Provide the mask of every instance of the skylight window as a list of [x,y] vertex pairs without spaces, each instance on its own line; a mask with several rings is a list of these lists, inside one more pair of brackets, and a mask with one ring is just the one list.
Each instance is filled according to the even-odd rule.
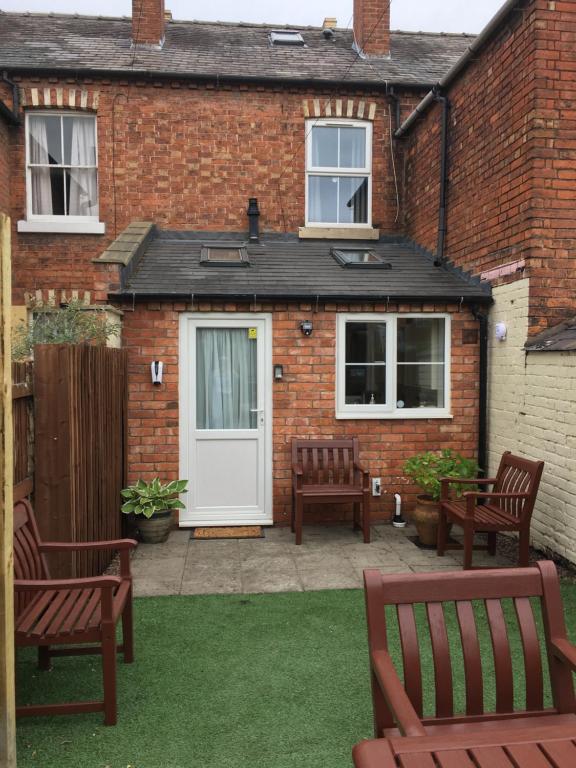
[[355,268],[372,268],[391,269],[391,264],[385,261],[382,256],[370,249],[356,248],[334,248],[331,252],[335,259],[341,266]]
[[200,261],[205,264],[210,264],[222,266],[249,266],[249,260],[245,245],[240,244],[227,244],[211,244],[202,246]]
[[297,31],[285,30],[273,30],[270,34],[270,43],[274,46],[281,46],[285,45],[294,46],[304,46],[304,40],[301,34]]

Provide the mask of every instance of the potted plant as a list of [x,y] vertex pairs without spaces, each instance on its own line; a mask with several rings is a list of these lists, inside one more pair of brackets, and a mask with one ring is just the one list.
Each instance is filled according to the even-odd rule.
[[180,494],[186,492],[187,480],[177,480],[162,484],[158,477],[148,483],[140,479],[133,485],[121,491],[124,500],[121,509],[124,514],[135,516],[138,530],[142,539],[145,543],[161,543],[167,539],[172,523],[172,510],[177,509],[183,509],[184,505],[177,496]]
[[[424,493],[417,495],[417,503],[412,515],[421,543],[426,546],[435,546],[437,542],[441,485],[440,480],[445,477],[449,477],[467,479],[476,477],[478,473],[478,466],[475,460],[465,458],[449,449],[439,451],[428,451],[417,454],[406,461],[404,467],[404,472]],[[462,493],[463,486],[456,483],[450,487],[459,497]]]

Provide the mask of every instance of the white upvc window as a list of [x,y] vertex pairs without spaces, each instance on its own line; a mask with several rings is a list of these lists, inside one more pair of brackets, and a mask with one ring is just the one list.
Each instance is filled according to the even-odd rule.
[[338,119],[306,121],[306,226],[345,227],[371,227],[372,185],[372,123],[363,121]]
[[17,224],[20,231],[71,232],[104,232],[104,225],[99,222],[96,115],[73,112],[43,112],[33,111],[26,114],[26,167],[27,219]]
[[450,418],[450,316],[446,314],[342,314],[337,315],[336,376],[336,418],[392,418],[396,419],[417,418]]

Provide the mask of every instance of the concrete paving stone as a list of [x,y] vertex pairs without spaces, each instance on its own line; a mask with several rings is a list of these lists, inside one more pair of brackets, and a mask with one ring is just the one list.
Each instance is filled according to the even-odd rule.
[[257,556],[273,557],[277,556],[281,557],[292,556],[293,551],[296,549],[293,542],[262,542],[253,540],[244,542],[240,541],[238,548],[239,557],[241,561]]
[[264,552],[260,553],[255,553],[249,557],[241,560],[241,569],[249,569],[253,567],[268,568],[273,571],[294,568],[295,564],[294,559],[288,555],[283,555],[277,554],[271,555]]
[[302,583],[297,574],[295,568],[272,571],[267,569],[253,568],[242,569],[241,574],[242,592],[247,593],[258,593],[303,591]]
[[164,580],[156,578],[135,578],[133,588],[135,597],[165,596],[179,594],[181,583],[180,579]]
[[458,572],[462,570],[461,566],[453,564],[438,564],[430,562],[431,563],[420,565],[411,565],[410,568],[412,572],[417,573],[436,572],[441,571],[445,572],[452,571],[458,571]]
[[308,591],[328,589],[345,589],[360,588],[362,584],[360,577],[353,569],[348,567],[338,571],[322,569],[308,569],[300,572],[299,574],[304,590]]
[[[412,573],[410,566],[404,563],[400,563],[400,564],[384,566],[385,565],[373,566],[379,570],[383,574],[395,574]],[[363,585],[363,571],[371,566],[362,567],[354,566],[354,573],[360,578],[362,587]]]
[[[284,526],[280,527],[266,527],[264,530],[264,541],[274,542],[279,541],[292,540],[293,542],[294,535],[289,526]],[[258,540],[253,540],[247,539],[244,541],[260,541]]]
[[241,580],[239,570],[235,569],[227,571],[219,569],[202,569],[202,571],[189,571],[185,573],[180,590],[180,594],[186,595],[203,594],[239,594],[242,590]]
[[384,552],[374,551],[376,552],[359,553],[355,553],[349,557],[349,560],[354,567],[368,567],[391,566],[400,566],[403,561],[395,552]]
[[188,549],[188,541],[182,542],[177,540],[173,541],[169,541],[158,544],[148,544],[140,543],[132,555],[132,562],[143,560],[153,560],[176,557],[185,557]]
[[199,563],[193,560],[188,559],[186,562],[181,574],[181,581],[188,581],[197,578],[209,579],[213,573],[221,573],[228,578],[232,578],[233,573],[239,573],[240,567],[238,563],[224,562],[210,564],[205,562]]
[[305,570],[311,568],[338,569],[344,562],[348,564],[349,560],[340,552],[325,552],[321,550],[315,550],[317,551],[304,553],[295,557],[294,561],[298,570]]
[[224,562],[237,563],[240,561],[240,552],[237,540],[233,541],[191,541],[187,551],[187,561],[216,565]]
[[131,565],[131,571],[136,580],[140,576],[145,579],[172,580],[181,579],[186,560],[184,556],[179,557],[166,557],[155,559],[148,559],[132,560]]

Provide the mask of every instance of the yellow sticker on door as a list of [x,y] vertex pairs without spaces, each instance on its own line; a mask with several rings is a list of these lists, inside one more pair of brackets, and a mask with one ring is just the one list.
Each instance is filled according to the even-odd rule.
[[253,327],[254,328],[248,328],[248,338],[251,339],[257,339],[257,328]]

